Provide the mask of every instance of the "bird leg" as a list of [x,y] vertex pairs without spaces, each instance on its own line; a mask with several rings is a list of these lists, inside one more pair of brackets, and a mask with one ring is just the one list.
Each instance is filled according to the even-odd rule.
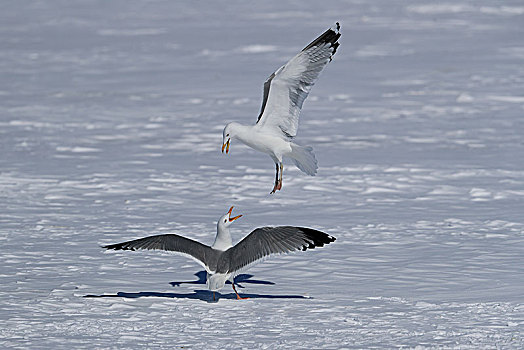
[[280,164],[275,163],[276,167],[276,171],[275,184],[273,190],[269,193],[271,194],[275,193],[277,190],[281,190],[282,186],[282,179],[283,169],[283,165],[282,163],[278,163]]
[[281,190],[282,186],[283,169],[283,163],[280,163],[280,174],[279,181],[278,185],[277,190]]
[[271,194],[275,193],[278,189],[279,179],[279,164],[275,163],[276,167],[276,169],[275,184],[273,190],[269,193]]
[[235,287],[234,282],[232,282],[232,286],[238,300],[245,300],[250,298],[247,297],[240,297],[240,296],[237,291]]
[[213,301],[215,301],[215,293],[213,290]]

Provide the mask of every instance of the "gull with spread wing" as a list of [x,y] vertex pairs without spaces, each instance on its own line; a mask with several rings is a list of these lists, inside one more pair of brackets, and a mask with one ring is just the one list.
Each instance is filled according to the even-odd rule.
[[241,217],[242,215],[231,217],[233,206],[227,213],[220,218],[217,224],[217,232],[215,240],[212,246],[208,246],[191,239],[175,234],[168,234],[156,235],[120,243],[103,246],[103,248],[118,250],[135,250],[139,249],[171,251],[185,255],[195,260],[207,270],[207,288],[213,292],[213,300],[215,300],[215,291],[222,289],[228,279],[231,283],[238,299],[246,299],[240,297],[234,285],[234,277],[261,259],[273,254],[279,254],[316,248],[335,241],[335,238],[323,232],[309,228],[290,226],[266,227],[257,228],[239,242],[233,246],[229,227],[233,221]]
[[317,161],[311,147],[302,147],[291,141],[297,135],[299,116],[303,103],[324,67],[331,61],[339,45],[338,40],[341,35],[338,21],[334,27],[330,28],[308,45],[288,62],[271,74],[264,84],[262,106],[256,125],[244,125],[234,122],[227,124],[223,131],[223,140],[222,151],[228,153],[230,145],[232,139],[237,139],[248,146],[269,155],[275,163],[276,169],[275,184],[271,194],[282,188],[283,157],[289,157],[300,170],[309,175],[314,176],[318,170]]

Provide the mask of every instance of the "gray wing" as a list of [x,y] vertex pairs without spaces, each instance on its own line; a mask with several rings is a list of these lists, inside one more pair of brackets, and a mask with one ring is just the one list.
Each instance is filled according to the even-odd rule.
[[232,273],[244,268],[258,260],[272,254],[276,254],[287,253],[299,250],[303,251],[317,247],[321,247],[332,242],[337,239],[323,232],[309,228],[288,226],[280,226],[278,227],[267,227],[257,228],[236,245],[223,253],[218,262],[217,272],[228,273]]
[[217,254],[212,248],[199,242],[174,234],[164,234],[160,235],[156,235],[120,243],[103,246],[103,248],[117,250],[131,250],[133,251],[138,249],[171,251],[187,255],[193,258],[207,269],[206,265],[209,266],[216,264]]
[[264,92],[261,110],[257,122],[262,127],[272,129],[289,137],[296,136],[298,125],[298,119],[303,103],[324,67],[330,62],[339,45],[338,40],[341,35],[339,31],[340,27],[338,21],[335,26],[329,29],[312,42],[286,64],[270,75],[264,84]]

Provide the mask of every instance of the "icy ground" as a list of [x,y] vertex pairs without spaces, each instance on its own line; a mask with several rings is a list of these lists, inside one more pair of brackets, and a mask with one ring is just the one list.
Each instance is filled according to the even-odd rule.
[[[226,348],[399,348],[524,349],[524,4],[520,1],[304,1],[211,1],[63,1],[3,1],[0,21],[0,348],[167,348],[221,349]],[[285,167],[283,191],[270,196],[275,168],[269,158],[233,141],[229,156],[220,154],[221,130],[227,121],[254,122],[259,111],[264,78],[338,19],[342,26],[341,46],[304,105],[297,143],[314,146],[320,167],[317,177],[307,177],[291,166]],[[215,220],[232,205],[245,216],[231,228],[237,241],[258,226],[285,224],[311,226],[337,236],[337,242],[314,251],[269,259],[240,276],[241,292],[251,299],[237,302],[228,284],[215,304],[199,277],[200,266],[185,258],[157,252],[103,252],[100,245],[161,233],[174,232],[211,244],[215,233]]]

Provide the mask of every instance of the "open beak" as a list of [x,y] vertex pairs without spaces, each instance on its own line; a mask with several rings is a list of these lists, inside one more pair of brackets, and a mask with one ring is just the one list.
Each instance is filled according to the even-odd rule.
[[230,140],[232,139],[228,138],[228,140],[224,143],[223,144],[222,149],[222,153],[224,153],[224,149],[226,150],[226,154],[228,154],[229,150]]
[[234,207],[235,206],[231,206],[228,212],[229,216],[229,221],[231,222],[241,217],[243,216],[241,215],[236,216],[232,218],[231,219],[231,214]]

